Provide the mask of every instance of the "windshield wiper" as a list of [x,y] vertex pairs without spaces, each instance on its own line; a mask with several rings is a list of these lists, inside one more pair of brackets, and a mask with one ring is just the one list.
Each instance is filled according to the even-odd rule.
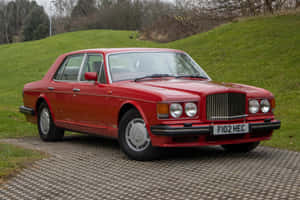
[[155,78],[170,77],[176,77],[174,75],[166,74],[151,74],[153,75],[148,75],[134,79],[135,82],[145,79],[151,78]]
[[206,76],[198,75],[178,75],[180,76],[176,76],[176,78],[195,78],[208,79]]

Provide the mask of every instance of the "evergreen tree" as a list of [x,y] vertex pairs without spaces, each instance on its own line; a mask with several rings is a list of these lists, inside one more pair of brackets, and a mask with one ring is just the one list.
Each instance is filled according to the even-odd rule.
[[44,7],[36,6],[30,13],[27,17],[26,17],[23,31],[24,41],[36,40],[44,38],[48,36],[49,30],[49,21],[48,17],[45,12],[43,8]]

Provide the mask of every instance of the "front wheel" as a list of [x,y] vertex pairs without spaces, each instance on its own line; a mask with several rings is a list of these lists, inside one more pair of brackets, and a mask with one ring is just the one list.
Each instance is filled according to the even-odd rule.
[[144,121],[140,115],[137,110],[133,109],[127,112],[122,118],[119,125],[119,140],[120,146],[122,150],[128,157],[132,159],[141,161],[152,160],[158,157],[158,149],[152,146],[150,138]]
[[260,142],[253,142],[249,143],[245,143],[237,144],[232,144],[222,145],[222,146],[226,151],[233,152],[243,152],[243,153],[252,151],[253,150],[258,146]]
[[55,125],[52,118],[51,113],[46,103],[42,103],[39,108],[38,115],[38,129],[40,137],[43,141],[55,141],[62,140],[64,136],[64,130],[55,126]]

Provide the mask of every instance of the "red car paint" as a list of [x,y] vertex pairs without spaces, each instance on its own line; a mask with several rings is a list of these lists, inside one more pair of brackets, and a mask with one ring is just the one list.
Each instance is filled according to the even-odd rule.
[[[166,49],[137,49],[101,49],[85,50],[68,53],[59,57],[42,80],[24,85],[24,106],[33,109],[35,115],[26,115],[29,122],[37,123],[37,105],[39,100],[43,99],[47,103],[56,126],[75,131],[106,136],[114,138],[118,138],[118,132],[120,111],[126,106],[130,105],[134,107],[138,110],[145,122],[153,146],[168,147],[182,147],[208,145],[233,144],[238,143],[252,142],[271,139],[270,138],[274,130],[270,130],[260,135],[253,137],[250,133],[245,134],[241,137],[235,137],[229,136],[215,137],[208,135],[191,136],[191,140],[185,140],[184,136],[168,136],[154,135],[151,131],[151,127],[157,125],[167,125],[170,127],[183,127],[187,124],[193,127],[210,126],[217,124],[252,123],[277,122],[272,112],[265,114],[260,112],[256,114],[248,114],[248,100],[253,98],[258,99],[268,99],[271,101],[275,98],[269,91],[255,87],[238,84],[228,83],[219,83],[208,80],[196,80],[192,78],[176,79],[171,78],[155,79],[137,82],[131,81],[123,81],[111,83],[109,81],[105,84],[86,82],[57,82],[52,79],[61,64],[67,56],[75,54],[102,54],[104,59],[104,64],[107,81],[109,76],[106,62],[106,55],[110,53],[133,52],[145,51],[150,52],[183,52],[178,50]],[[206,102],[205,97],[210,94],[223,93],[242,93],[246,94],[246,118],[240,119],[221,121],[210,121],[206,119]],[[157,119],[157,103],[164,102],[198,102],[199,113],[193,118],[184,117],[180,119]],[[74,87],[80,89],[80,92],[73,92]]]

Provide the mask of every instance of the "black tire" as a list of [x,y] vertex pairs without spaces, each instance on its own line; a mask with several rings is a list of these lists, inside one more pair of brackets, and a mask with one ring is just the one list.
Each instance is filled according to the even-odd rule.
[[125,113],[120,122],[119,127],[119,141],[121,149],[130,159],[141,161],[148,161],[153,160],[158,158],[159,154],[159,150],[157,147],[153,147],[150,139],[150,142],[144,150],[139,151],[135,151],[128,143],[129,142],[126,138],[126,129],[130,122],[137,119],[140,120],[144,121],[137,110],[133,109],[132,109]]
[[[41,103],[38,110],[38,130],[40,137],[43,141],[48,142],[59,141],[63,139],[64,135],[64,130],[55,126],[51,113],[47,104],[45,103]],[[49,119],[49,126],[48,130],[43,129],[41,123],[42,118],[41,120],[42,113],[43,111],[48,113]]]
[[234,152],[238,153],[239,152],[244,153],[249,152],[253,150],[258,146],[260,142],[253,142],[249,143],[233,144],[222,145],[222,146],[225,150],[230,152]]

